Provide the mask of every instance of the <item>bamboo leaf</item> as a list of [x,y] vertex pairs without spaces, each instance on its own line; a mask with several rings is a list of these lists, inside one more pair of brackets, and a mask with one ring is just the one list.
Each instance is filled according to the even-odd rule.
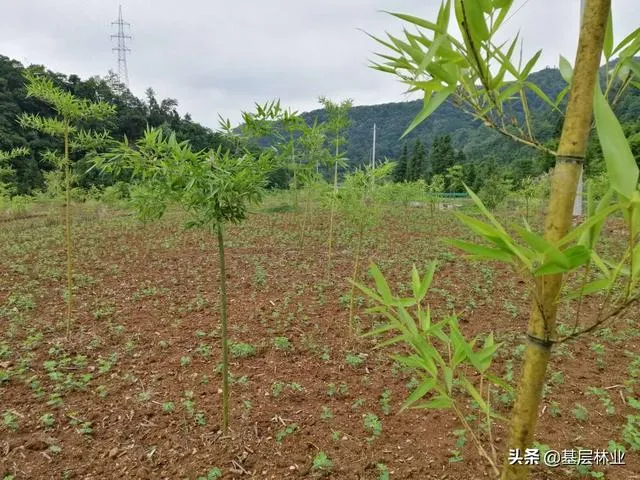
[[390,358],[407,367],[413,368],[417,370],[425,370],[433,377],[437,377],[437,370],[433,361],[429,358],[425,361],[424,357],[418,357],[417,355],[405,356],[395,355],[391,355]]
[[421,284],[419,274],[415,265],[415,263],[412,268],[411,279],[411,284],[413,293],[415,298],[418,299],[420,298],[419,294],[420,290],[420,286]]
[[512,393],[515,389],[510,385],[503,379],[494,375],[490,374],[485,374],[485,378],[491,382],[492,383],[503,388],[504,389],[508,392]]
[[553,262],[554,261],[546,262],[539,267],[533,270],[533,272],[536,277],[554,275],[558,274],[565,273],[569,270],[568,266]]
[[611,185],[619,194],[626,198],[631,198],[637,188],[639,172],[635,159],[621,126],[598,85],[595,90],[594,103],[594,114],[597,132],[604,156]]
[[564,238],[560,241],[563,243],[570,241],[576,236],[578,236],[578,245],[585,245],[588,249],[592,250],[597,242],[599,238],[602,228],[608,216],[620,209],[620,204],[609,206],[614,193],[613,189],[609,188],[607,192],[602,198],[593,215],[586,221],[571,232]]
[[435,271],[438,263],[434,261],[430,263],[424,276],[420,284],[419,296],[418,297],[421,301],[425,296],[432,282]]
[[611,58],[613,51],[613,41],[614,43],[613,33],[612,14],[610,10],[607,22],[603,47],[603,52],[606,59],[608,60]]
[[571,84],[573,72],[573,69],[569,61],[564,57],[560,54],[559,61],[559,69],[562,77],[567,84]]
[[531,246],[534,251],[538,253],[543,255],[550,251],[554,251],[559,252],[552,244],[547,241],[541,236],[525,228],[523,228],[517,225],[513,225],[513,227],[521,238]]
[[360,290],[367,296],[373,299],[379,303],[385,303],[382,297],[367,287],[357,282],[350,280],[350,282],[354,285]]
[[432,92],[425,92],[425,97],[423,109],[421,111],[414,119],[401,137],[402,139],[433,113],[449,96],[455,90],[455,86],[449,86],[432,95]]
[[640,37],[640,28],[638,28],[632,32],[626,37],[613,49],[612,54],[616,55],[615,54],[622,50],[630,44],[636,42]]
[[531,82],[525,82],[525,85],[535,94],[542,100],[554,109],[558,111],[557,105],[535,84]]
[[440,47],[444,42],[446,38],[444,35],[440,35],[435,39],[427,52],[420,63],[417,70],[414,75],[418,76],[421,75],[427,68],[434,58]]
[[511,97],[522,89],[522,86],[518,83],[513,83],[510,85],[501,92],[498,98],[501,102],[503,102],[511,98]]
[[608,278],[604,277],[588,283],[577,289],[568,293],[566,297],[569,300],[575,299],[584,296],[590,295],[606,290],[610,288],[612,281]]
[[377,266],[378,265],[372,264],[369,270],[370,274],[373,278],[376,285],[376,289],[384,301],[387,305],[393,301],[393,297],[390,289],[386,280]]
[[438,25],[434,23],[424,19],[415,16],[404,14],[386,11],[384,12],[412,24],[416,26],[422,27],[436,32],[443,33]]
[[510,47],[507,52],[503,57],[499,71],[496,75],[492,80],[490,84],[491,88],[496,88],[502,85],[504,77],[509,67],[514,67],[511,63],[511,59],[514,51],[517,44],[518,38],[517,34],[512,42]]
[[437,25],[442,33],[447,31],[450,17],[450,12],[451,0],[447,0],[442,3],[438,13],[437,21]]
[[632,278],[635,279],[640,275],[640,243],[634,246],[632,258],[633,258],[633,267]]
[[437,382],[437,378],[430,378],[423,381],[409,396],[405,401],[401,407],[400,411],[403,411],[411,406],[421,399],[428,393],[433,389]]
[[443,368],[443,375],[447,392],[451,393],[453,382],[453,371],[450,367],[445,365]]
[[483,246],[464,241],[453,239],[445,239],[445,242],[468,253],[478,259],[491,260],[497,260],[505,262],[510,262],[514,259],[512,254],[503,250]]
[[582,245],[576,245],[569,248],[563,252],[569,264],[569,269],[572,270],[584,265],[589,262],[591,255],[590,249]]
[[534,67],[541,56],[542,50],[538,50],[534,55],[527,63],[522,71],[522,75],[521,79],[525,81],[531,71]]
[[494,226],[499,232],[506,234],[504,228],[497,220],[489,211],[479,197],[465,184],[465,188],[477,207],[484,215]]
[[473,398],[478,404],[480,408],[485,414],[490,413],[490,409],[482,397],[477,390],[469,381],[465,376],[461,374],[459,379],[467,391]]
[[601,271],[606,277],[610,278],[611,276],[611,272],[608,267],[604,261],[596,252],[592,250],[591,254],[591,258],[594,263]]
[[459,0],[461,4],[463,12],[469,26],[469,32],[472,36],[471,40],[475,43],[486,41],[490,36],[484,16],[484,13],[479,2],[476,0]]
[[396,326],[390,323],[384,326],[370,331],[363,334],[362,336],[366,338],[367,337],[375,337],[380,336],[383,334],[396,329]]
[[382,342],[376,345],[376,348],[379,349],[392,345],[394,345],[402,341],[405,341],[406,337],[406,335],[400,335],[390,339]]
[[440,395],[435,397],[431,400],[427,402],[416,405],[414,408],[425,409],[449,409],[453,404],[452,400],[448,396],[444,395]]
[[556,97],[555,102],[554,102],[557,107],[563,100],[569,91],[570,90],[570,86],[568,85],[560,91]]
[[420,323],[420,327],[423,333],[428,333],[431,328],[431,316],[430,309],[428,306],[425,310],[421,310],[418,315],[419,317]]
[[510,10],[513,0],[494,0],[494,8],[500,8],[500,12],[497,17],[493,24],[491,33],[494,34],[502,24]]

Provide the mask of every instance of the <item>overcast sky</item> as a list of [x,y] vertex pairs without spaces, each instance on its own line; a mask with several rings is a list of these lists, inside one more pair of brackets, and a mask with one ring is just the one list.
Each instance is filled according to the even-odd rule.
[[[190,112],[195,120],[214,128],[219,114],[237,121],[240,110],[251,110],[254,103],[280,98],[283,105],[302,111],[318,108],[317,97],[323,94],[334,100],[353,98],[356,105],[362,105],[406,100],[403,87],[391,76],[367,68],[378,45],[359,29],[378,35],[401,31],[402,23],[379,10],[390,10],[434,19],[440,1],[434,0],[234,0],[0,0],[0,53],[27,64],[36,63],[65,74],[75,73],[84,78],[117,70],[117,60],[110,34],[115,33],[110,22],[116,19],[120,3],[123,7],[124,18],[132,25],[128,66],[131,90],[140,97],[148,86],[152,86],[160,98],[169,97],[178,99],[180,113]],[[525,42],[525,58],[541,47],[544,52],[538,64],[539,68],[557,65],[558,54],[574,60],[580,0],[515,0],[514,11],[522,6],[505,26],[505,34],[511,36],[520,30]],[[617,41],[638,26],[638,0],[613,0],[615,37]]]

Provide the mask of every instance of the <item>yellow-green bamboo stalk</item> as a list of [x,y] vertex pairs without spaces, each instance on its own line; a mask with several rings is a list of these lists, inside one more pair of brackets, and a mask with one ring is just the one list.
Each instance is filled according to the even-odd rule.
[[359,227],[357,246],[353,272],[352,277],[352,283],[350,295],[349,314],[349,324],[352,332],[357,334],[353,320],[354,316],[354,306],[355,284],[358,280],[361,254],[364,235],[364,219],[361,219]]
[[228,312],[226,282],[226,269],[224,243],[223,226],[221,221],[217,221],[216,230],[218,244],[220,285],[219,289],[220,297],[221,330],[222,344],[222,371],[223,379],[222,404],[223,424],[222,429],[224,434],[227,434],[229,421],[229,382],[228,355],[229,351],[228,342]]
[[[568,105],[557,154],[556,166],[553,173],[549,208],[545,223],[545,239],[554,242],[565,236],[571,227],[572,209],[581,172],[591,125],[593,99],[611,0],[587,0],[584,13]],[[557,302],[562,284],[562,275],[540,277],[536,285],[534,302],[531,310],[528,331],[529,341],[525,354],[523,370],[514,407],[508,448],[523,450],[532,446],[551,348],[556,329]],[[530,467],[525,465],[510,465],[507,460],[502,473],[501,480],[520,480],[528,478]]]
[[338,186],[338,168],[339,146],[339,138],[337,133],[336,135],[336,140],[335,163],[334,167],[333,190],[331,202],[330,223],[329,229],[328,248],[328,259],[327,266],[328,272],[331,267],[332,256],[333,234],[333,229],[337,198]]
[[70,335],[72,308],[72,288],[73,284],[72,279],[72,251],[71,242],[72,238],[71,231],[71,174],[69,152],[69,136],[68,125],[65,121],[64,142],[65,181],[65,231],[67,279],[67,305],[66,328],[66,338],[69,339]]

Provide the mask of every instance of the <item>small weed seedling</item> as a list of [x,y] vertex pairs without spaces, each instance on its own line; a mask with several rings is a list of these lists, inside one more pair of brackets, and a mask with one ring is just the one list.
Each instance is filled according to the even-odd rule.
[[222,478],[222,473],[220,469],[216,467],[213,467],[215,468],[211,468],[207,473],[206,476],[201,476],[197,477],[197,480],[216,480],[220,478]]
[[364,364],[364,363],[366,356],[365,354],[360,353],[358,354],[347,354],[346,357],[346,364],[353,368],[356,368]]
[[450,463],[460,462],[464,460],[461,453],[462,449],[466,443],[466,433],[467,433],[465,429],[457,429],[452,432],[456,438],[455,448],[449,451],[453,455],[449,459]]
[[390,389],[385,389],[380,398],[379,402],[384,415],[389,415],[391,412],[391,401],[392,393]]
[[341,382],[338,386],[334,383],[330,383],[328,386],[327,393],[329,397],[343,397],[348,395],[349,389],[347,383]]
[[322,409],[321,416],[320,414],[322,420],[328,421],[332,419],[334,415],[333,414],[332,410],[328,407],[323,405]]
[[230,345],[230,351],[233,358],[244,358],[253,356],[257,353],[255,347],[247,343],[234,343]]
[[577,421],[584,422],[588,420],[588,410],[582,405],[578,403],[576,403],[574,409],[573,407],[572,412],[573,414]]
[[298,431],[299,427],[297,423],[291,423],[284,428],[278,431],[275,436],[276,442],[281,443],[283,442],[286,437]]
[[288,337],[282,336],[278,337],[274,337],[273,342],[274,347],[278,350],[286,351],[290,351],[292,347],[292,345]]
[[371,443],[374,440],[379,437],[382,432],[382,423],[376,415],[372,413],[368,413],[364,415],[363,421],[364,429],[373,435],[366,440]]
[[590,387],[587,391],[588,394],[597,396],[604,408],[607,415],[613,415],[616,411],[615,407],[611,399],[609,392],[605,389],[601,388]]
[[329,458],[325,452],[321,451],[313,458],[312,469],[314,473],[322,475],[326,475],[330,472],[333,467],[333,462]]

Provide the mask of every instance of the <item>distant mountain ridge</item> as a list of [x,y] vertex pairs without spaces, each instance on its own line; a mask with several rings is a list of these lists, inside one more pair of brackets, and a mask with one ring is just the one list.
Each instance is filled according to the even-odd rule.
[[[351,111],[351,124],[348,135],[347,154],[351,168],[370,161],[371,155],[373,124],[376,123],[376,157],[381,161],[386,157],[397,160],[405,143],[412,144],[417,138],[428,148],[437,136],[447,134],[451,136],[453,145],[456,149],[463,150],[469,161],[481,161],[491,156],[501,163],[509,163],[517,158],[537,156],[537,152],[530,148],[517,144],[483,125],[448,102],[444,103],[436,112],[402,140],[401,136],[422,107],[422,100],[353,107]],[[535,95],[528,93],[527,98],[533,116],[536,137],[541,141],[548,141],[558,137],[562,117]],[[529,80],[539,86],[551,99],[555,99],[566,85],[558,69],[546,68],[530,75]],[[617,113],[623,123],[637,122],[640,117],[640,90],[631,88],[625,95],[617,107]],[[308,123],[317,117],[320,122],[325,118],[324,111],[320,109],[302,114]],[[511,106],[516,112],[521,109],[519,103]]]

